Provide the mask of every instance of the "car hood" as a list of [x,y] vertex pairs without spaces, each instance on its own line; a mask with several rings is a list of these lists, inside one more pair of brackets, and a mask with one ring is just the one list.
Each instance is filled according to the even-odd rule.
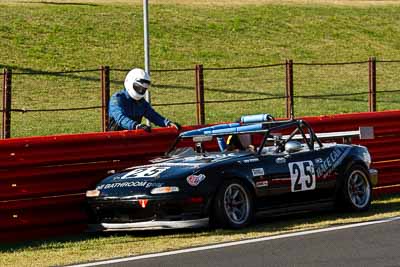
[[249,153],[239,152],[234,153],[210,153],[196,156],[173,158],[167,159],[157,163],[132,167],[108,177],[103,180],[97,185],[97,189],[101,191],[101,196],[116,196],[138,194],[149,194],[152,189],[158,187],[176,185],[181,185],[183,180],[185,181],[188,176],[200,173],[206,168],[228,161],[236,160],[249,155]]

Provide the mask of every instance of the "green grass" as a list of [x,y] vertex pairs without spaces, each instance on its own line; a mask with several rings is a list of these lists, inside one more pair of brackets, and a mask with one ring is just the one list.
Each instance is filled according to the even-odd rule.
[[[237,4],[244,1],[225,1],[217,6],[193,4],[189,1],[182,5],[168,4],[150,5],[151,70],[186,68],[194,68],[194,64],[203,64],[205,68],[235,66],[249,66],[279,63],[291,58],[296,62],[333,62],[366,61],[371,55],[381,60],[400,59],[398,52],[400,48],[400,5],[348,5],[312,4],[266,1],[256,5]],[[129,69],[135,66],[143,66],[142,6],[110,1],[60,1],[56,0],[47,2],[33,1],[0,1],[0,68],[8,67],[13,69],[13,109],[44,109],[101,106],[99,71],[45,75],[17,74],[41,71],[59,71],[98,68],[102,65],[109,65],[113,69]],[[400,196],[376,200],[369,212],[356,214],[320,213],[269,219],[242,231],[210,230],[131,233],[104,235],[90,235],[25,243],[0,247],[0,266],[45,266],[148,253],[277,234],[400,215]],[[353,65],[317,67],[294,65],[295,112],[299,116],[367,111],[367,96],[308,99],[299,96],[368,91],[368,64]],[[285,88],[285,70],[283,66],[269,68],[232,70],[205,70],[206,100],[237,100],[283,96]],[[12,137],[100,131],[100,109],[86,111],[40,112],[12,113]],[[194,86],[195,82],[194,71],[177,72],[153,72],[152,102],[162,114],[184,124],[195,124],[195,105],[157,106],[163,103],[191,102],[195,100]],[[243,114],[265,112],[271,113],[276,117],[285,116],[284,98],[262,101],[206,104],[207,123],[233,120]],[[378,63],[378,91],[398,89],[400,64]],[[378,93],[378,110],[400,109],[400,94]],[[121,88],[125,73],[111,70],[112,92]]]
[[215,230],[185,230],[130,232],[109,234],[95,234],[91,235],[83,234],[79,236],[9,245],[0,246],[0,266],[52,266],[119,257],[151,253],[211,244],[280,234],[320,228],[374,220],[396,216],[400,216],[400,194],[394,194],[373,201],[370,211],[361,213],[325,212],[302,214],[294,216],[281,216],[274,218],[262,218],[255,224],[243,230],[232,231],[219,229]]
[[[205,68],[233,66],[249,66],[279,63],[291,58],[296,62],[333,62],[366,61],[371,56],[376,56],[378,60],[399,59],[400,39],[400,5],[369,5],[353,6],[285,3],[287,4],[267,3],[256,5],[231,5],[227,3],[217,6],[192,4],[188,1],[185,5],[167,4],[150,5],[151,70],[186,68],[194,68],[194,64],[203,64]],[[13,83],[13,108],[30,110],[77,107],[96,107],[101,105],[99,71],[84,73],[68,73],[60,75],[25,75],[17,74],[44,70],[51,71],[86,69],[96,69],[103,65],[108,65],[113,69],[129,69],[135,66],[143,66],[143,40],[142,9],[140,5],[114,4],[112,0],[102,4],[78,2],[18,2],[0,4],[0,67],[9,67],[14,70]],[[335,94],[368,91],[368,64],[327,67],[294,65],[295,104],[295,114],[299,116],[368,111],[367,95],[311,99],[301,98],[299,96]],[[237,100],[283,96],[285,91],[285,66],[240,70],[205,70],[206,101],[223,100]],[[12,137],[23,136],[100,131],[100,109],[86,111],[40,112],[12,113]],[[152,102],[160,113],[184,124],[195,124],[195,105],[167,106],[156,106],[161,103],[195,102],[195,82],[194,71],[177,72],[153,72]],[[243,114],[265,112],[271,113],[278,117],[285,116],[284,98],[260,101],[206,104],[206,119],[207,123],[233,120]],[[400,63],[378,63],[378,91],[398,89]],[[378,110],[400,109],[400,93],[378,93]],[[125,72],[111,71],[112,92],[121,88]]]

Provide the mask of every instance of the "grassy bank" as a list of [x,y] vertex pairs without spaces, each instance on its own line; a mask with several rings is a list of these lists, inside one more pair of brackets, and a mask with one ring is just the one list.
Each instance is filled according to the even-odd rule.
[[[381,60],[398,59],[400,24],[400,5],[360,5],[360,1],[340,1],[340,5],[332,5],[327,1],[313,1],[311,5],[300,1],[285,1],[282,5],[275,1],[245,1],[241,4],[224,2],[216,6],[195,4],[197,1],[176,1],[180,4],[170,4],[162,0],[150,5],[151,61],[151,70],[164,69],[193,68],[195,64],[203,64],[205,68],[233,66],[250,66],[284,62],[288,58],[298,62],[334,62],[365,61],[372,55]],[[60,1],[8,1],[0,3],[0,67],[9,67],[14,70],[13,83],[13,109],[37,110],[59,108],[94,107],[101,105],[99,71],[79,73],[68,73],[45,75],[27,75],[40,70],[52,71],[86,69],[96,69],[103,65],[108,65],[113,69],[127,69],[137,66],[143,66],[143,44],[142,9],[139,3],[134,5],[121,1]],[[206,100],[241,100],[284,96],[285,84],[285,71],[283,65],[279,67],[243,70],[205,71]],[[353,93],[363,93],[368,91],[368,64],[346,65],[323,67],[295,66],[294,72],[295,96]],[[100,109],[77,111],[12,113],[12,136],[43,135],[58,133],[74,133],[100,130]],[[191,102],[195,100],[193,71],[177,72],[153,72],[152,100],[154,104],[182,102]],[[296,116],[367,111],[367,94],[361,95],[311,99],[299,98],[295,103]],[[269,100],[206,105],[207,122],[214,122],[232,120],[245,113],[269,112],[278,117],[285,115],[284,98]],[[400,69],[400,64],[378,64],[378,90],[389,90],[398,89],[398,79],[396,74]],[[195,124],[195,105],[190,105],[156,107],[161,113],[184,124]],[[378,110],[400,109],[399,92],[378,94]],[[111,71],[112,91],[121,88],[125,72]],[[394,1],[382,1],[390,4]]]
[[374,201],[369,211],[360,213],[335,213],[331,212],[319,213],[312,213],[293,216],[281,216],[277,218],[262,218],[254,225],[243,230],[234,231],[224,230],[190,230],[168,231],[151,231],[101,235],[85,235],[57,240],[41,241],[0,247],[0,266],[53,266],[118,257],[151,253],[216,243],[233,241],[251,238],[261,237],[293,232],[367,221],[400,216],[400,194],[385,197]]

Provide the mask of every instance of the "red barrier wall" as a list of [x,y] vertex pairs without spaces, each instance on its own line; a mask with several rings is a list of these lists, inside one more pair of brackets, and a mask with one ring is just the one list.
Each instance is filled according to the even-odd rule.
[[[86,217],[84,209],[84,195],[86,190],[93,188],[97,182],[106,176],[110,170],[119,170],[129,166],[147,163],[147,160],[162,155],[169,147],[178,133],[172,129],[166,128],[156,129],[151,133],[128,131],[40,137],[19,138],[0,140],[0,242],[7,242],[53,235],[82,232],[85,228]],[[373,164],[379,171],[379,188],[375,190],[376,193],[399,192],[400,178],[400,111],[388,111],[384,112],[349,114],[303,118],[318,132],[356,130],[360,126],[374,126],[376,139],[369,141],[353,139],[353,143],[360,144],[367,146],[372,154]],[[197,127],[186,127],[186,131]]]

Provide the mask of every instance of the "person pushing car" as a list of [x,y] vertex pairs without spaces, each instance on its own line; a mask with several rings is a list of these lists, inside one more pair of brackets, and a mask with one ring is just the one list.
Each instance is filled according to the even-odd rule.
[[126,130],[135,130],[142,129],[148,132],[151,132],[151,127],[141,123],[143,116],[151,122],[161,127],[166,127],[170,126],[180,130],[181,126],[177,123],[173,122],[156,112],[148,102],[144,98],[146,91],[150,88],[151,80],[149,74],[142,69],[135,68],[127,73],[124,83],[124,89],[117,92],[111,97],[109,104],[109,115],[110,121],[109,126],[109,130],[113,131]]

